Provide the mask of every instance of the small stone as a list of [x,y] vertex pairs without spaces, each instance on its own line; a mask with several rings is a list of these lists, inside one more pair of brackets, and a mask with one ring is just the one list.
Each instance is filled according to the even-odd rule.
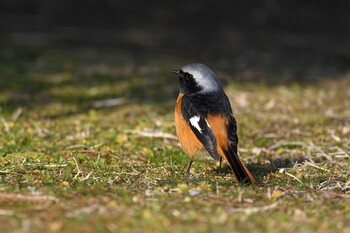
[[148,190],[145,190],[145,196],[147,196],[148,197],[153,195],[152,191],[150,189],[146,189]]
[[201,191],[200,190],[196,190],[192,189],[190,190],[189,191],[189,195],[192,196],[197,196],[201,194]]

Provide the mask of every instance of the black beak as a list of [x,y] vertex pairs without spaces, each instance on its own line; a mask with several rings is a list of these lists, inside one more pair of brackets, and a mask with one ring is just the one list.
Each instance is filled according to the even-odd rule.
[[174,74],[179,75],[180,71],[181,70],[172,70],[171,72]]

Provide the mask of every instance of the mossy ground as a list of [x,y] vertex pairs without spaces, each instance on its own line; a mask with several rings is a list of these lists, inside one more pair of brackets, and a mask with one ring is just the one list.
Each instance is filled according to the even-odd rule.
[[[173,108],[177,93],[177,80],[169,73],[169,69],[180,67],[185,62],[166,58],[145,62],[116,51],[99,52],[92,50],[66,50],[58,49],[39,53],[4,51],[0,66],[0,232],[279,232],[350,232],[350,158],[350,80],[348,76],[334,77],[312,83],[275,84],[226,81],[225,89],[231,101],[238,124],[240,154],[258,180],[258,184],[253,186],[242,186],[236,183],[226,164],[223,176],[217,177],[218,169],[213,160],[197,157],[189,174],[183,169],[190,161],[174,139]],[[221,72],[221,77],[232,77]]]

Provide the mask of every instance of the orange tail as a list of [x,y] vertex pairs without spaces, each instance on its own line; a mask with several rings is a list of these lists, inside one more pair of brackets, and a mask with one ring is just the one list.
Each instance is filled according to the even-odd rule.
[[256,183],[256,181],[254,177],[238,156],[236,152],[230,147],[229,147],[225,154],[225,158],[226,160],[229,164],[237,181],[244,184],[252,184]]

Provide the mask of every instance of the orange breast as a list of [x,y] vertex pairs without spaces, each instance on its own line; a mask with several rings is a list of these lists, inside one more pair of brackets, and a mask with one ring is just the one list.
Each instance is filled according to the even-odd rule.
[[181,113],[181,107],[183,94],[181,93],[180,93],[177,100],[175,108],[175,121],[176,131],[179,141],[185,152],[191,156],[195,155],[198,151],[203,149],[203,146],[192,131],[190,127],[186,122],[183,117]]

